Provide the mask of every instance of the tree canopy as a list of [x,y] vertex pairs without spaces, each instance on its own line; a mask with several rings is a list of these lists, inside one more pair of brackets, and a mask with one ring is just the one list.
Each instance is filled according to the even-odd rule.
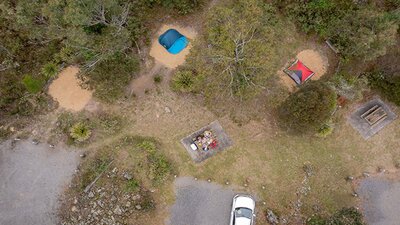
[[328,122],[332,114],[336,107],[336,94],[332,89],[320,81],[311,81],[300,88],[300,90],[294,93],[287,98],[285,102],[283,102],[279,109],[279,119],[282,126],[288,130],[300,134],[308,134],[317,132],[324,124]]

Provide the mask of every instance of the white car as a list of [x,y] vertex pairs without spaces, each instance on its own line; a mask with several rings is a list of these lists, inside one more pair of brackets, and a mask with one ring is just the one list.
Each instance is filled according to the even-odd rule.
[[254,225],[255,213],[255,201],[251,196],[238,194],[233,199],[231,214],[230,225]]

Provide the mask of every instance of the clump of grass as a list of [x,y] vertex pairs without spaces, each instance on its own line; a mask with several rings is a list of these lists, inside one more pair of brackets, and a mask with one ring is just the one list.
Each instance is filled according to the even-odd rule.
[[160,83],[161,83],[163,79],[164,78],[160,75],[158,74],[153,77],[154,83],[157,83],[155,84]]
[[51,62],[50,62],[46,64],[45,64],[42,69],[42,71],[41,71],[44,76],[48,79],[55,77],[58,71],[58,68],[56,64]]
[[79,187],[82,189],[86,188],[86,186],[90,184],[98,175],[106,170],[111,160],[109,156],[104,155],[100,155],[92,161],[90,161],[82,171],[84,171],[79,181]]
[[326,138],[327,136],[331,135],[334,129],[333,125],[329,123],[327,123],[323,125],[318,131],[316,135],[317,136],[322,138]]
[[140,188],[140,184],[137,180],[133,179],[129,180],[128,180],[125,185],[125,191],[128,192],[137,192]]
[[22,81],[23,84],[28,91],[29,92],[33,94],[39,93],[42,89],[44,85],[44,83],[42,80],[35,78],[30,75],[25,75]]
[[82,122],[79,122],[75,124],[70,128],[70,135],[72,139],[77,142],[83,142],[89,139],[91,135],[91,131],[88,125]]
[[147,154],[147,161],[149,168],[148,176],[155,184],[159,184],[164,182],[171,175],[173,170],[172,168],[172,164],[165,156],[165,155],[158,151],[155,143],[150,141],[145,140],[138,144],[139,148],[143,149]]

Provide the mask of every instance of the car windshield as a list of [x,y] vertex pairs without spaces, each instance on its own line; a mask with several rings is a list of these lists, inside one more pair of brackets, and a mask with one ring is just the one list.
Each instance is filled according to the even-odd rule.
[[244,217],[250,219],[252,218],[252,211],[251,209],[240,207],[242,208],[236,208],[235,211],[235,216],[236,218],[240,217]]

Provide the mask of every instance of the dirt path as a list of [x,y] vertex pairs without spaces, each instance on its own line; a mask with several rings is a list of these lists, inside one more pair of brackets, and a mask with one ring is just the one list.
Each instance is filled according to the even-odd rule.
[[34,145],[30,140],[23,140],[17,142],[14,148],[10,141],[5,142],[0,145],[0,224],[5,225],[25,225],[30,224],[53,225],[57,223],[56,211],[58,207],[58,197],[69,183],[72,176],[79,163],[79,152],[68,150],[62,147],[50,148],[45,144]]
[[82,110],[91,99],[92,97],[92,92],[84,89],[79,85],[79,81],[76,76],[79,72],[79,68],[75,66],[69,66],[62,71],[54,81],[50,84],[48,92],[59,104],[62,107],[68,110],[74,111],[78,111]]

